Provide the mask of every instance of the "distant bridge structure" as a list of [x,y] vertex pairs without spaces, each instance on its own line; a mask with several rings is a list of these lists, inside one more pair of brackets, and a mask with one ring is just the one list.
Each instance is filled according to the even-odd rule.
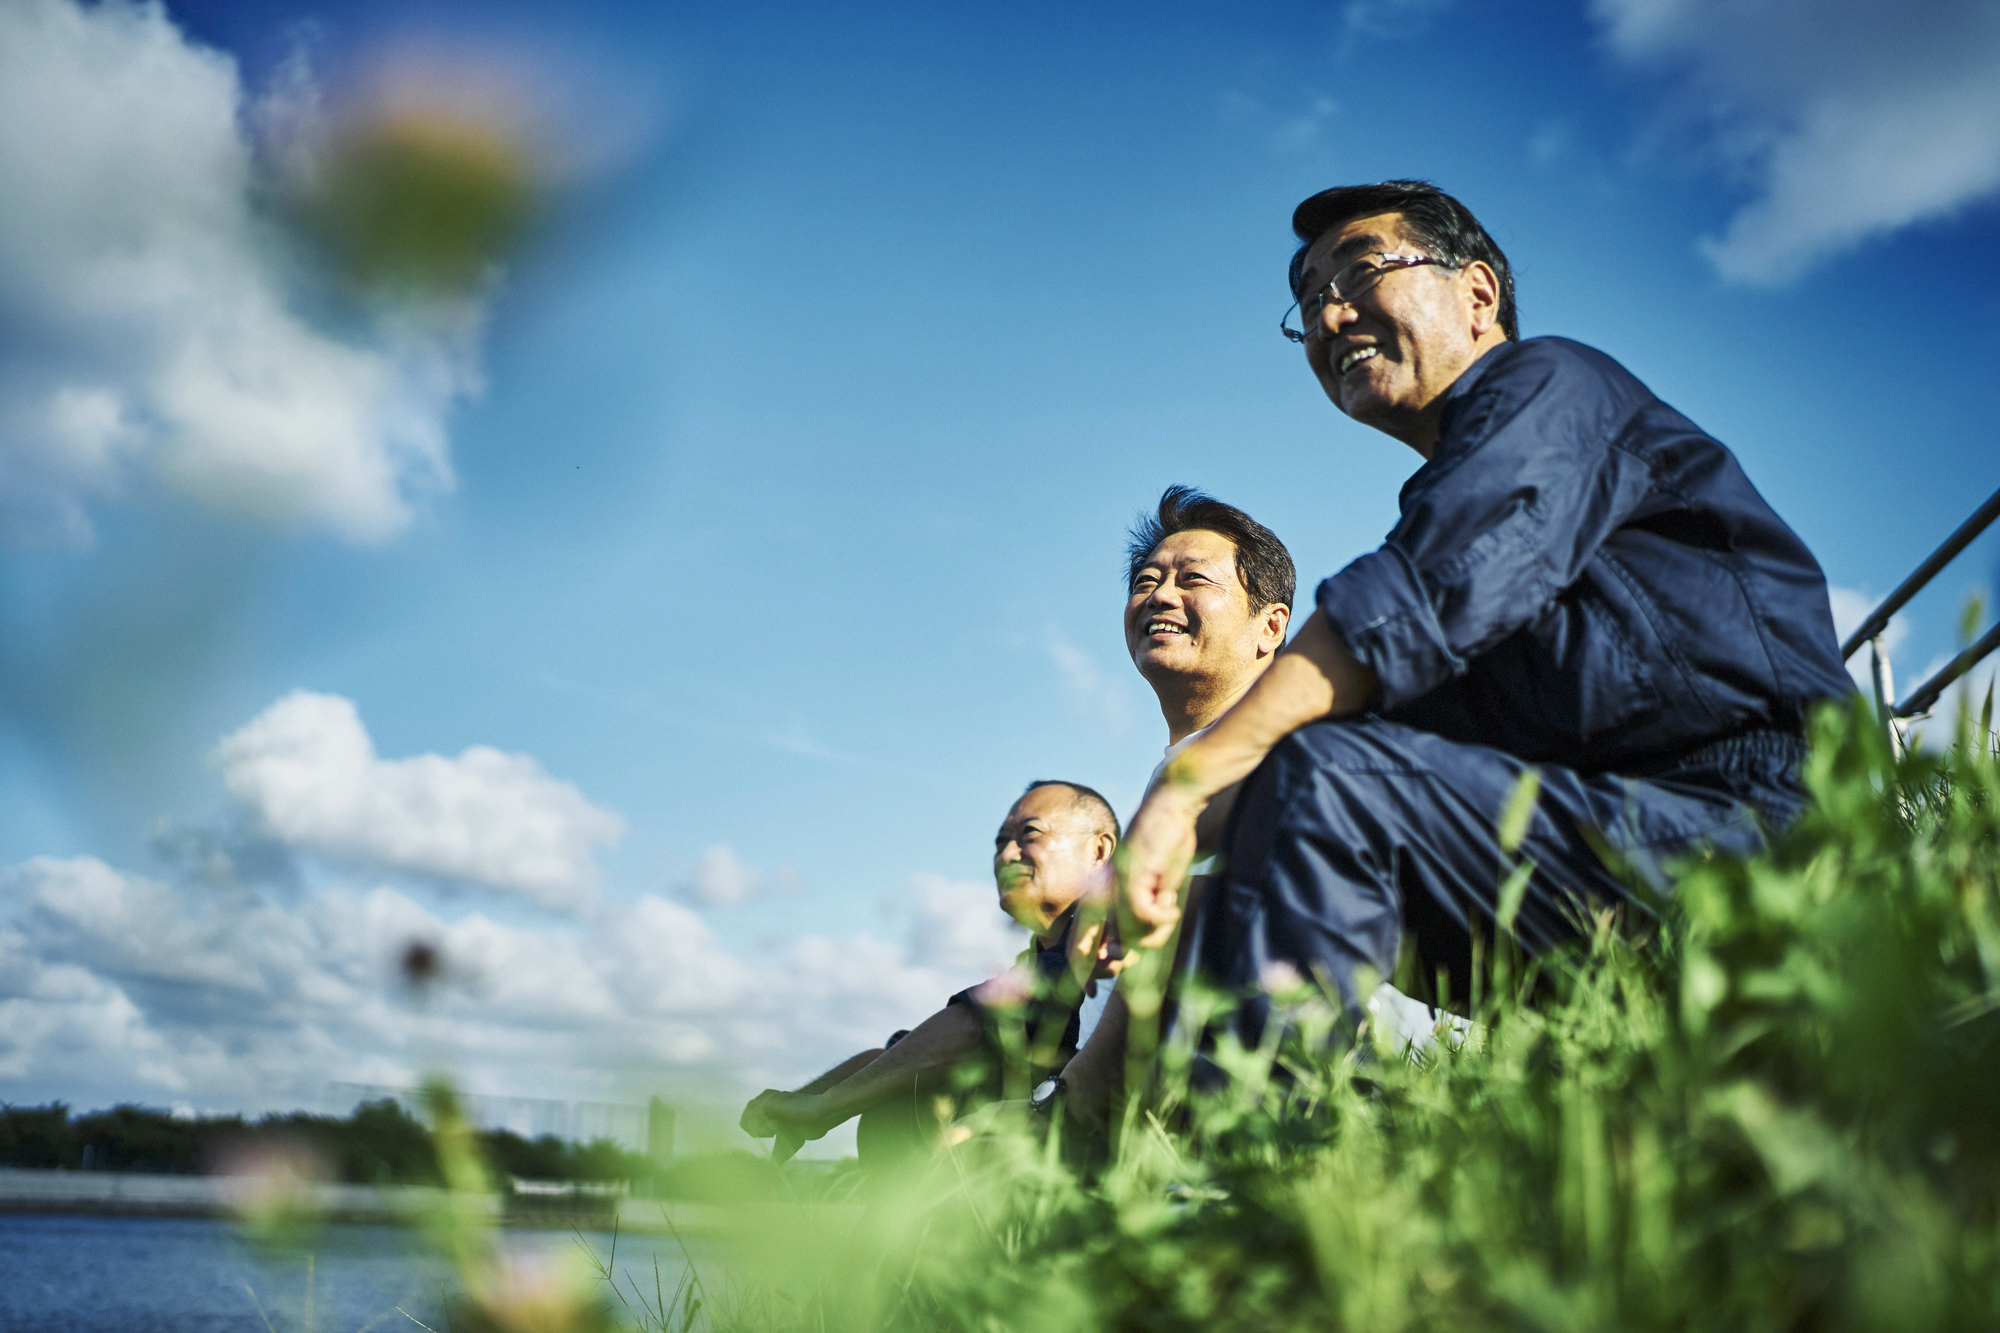
[[[467,1118],[481,1129],[506,1130],[533,1140],[548,1135],[578,1143],[607,1138],[629,1152],[643,1153],[663,1161],[672,1157],[675,1122],[675,1109],[656,1096],[648,1106],[460,1093],[458,1099]],[[344,1115],[363,1102],[393,1101],[414,1118],[425,1119],[424,1095],[420,1089],[342,1082],[329,1083],[329,1104]]]

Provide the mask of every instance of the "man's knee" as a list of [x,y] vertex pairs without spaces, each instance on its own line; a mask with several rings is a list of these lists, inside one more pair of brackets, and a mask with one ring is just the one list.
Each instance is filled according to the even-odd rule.
[[1292,770],[1375,776],[1416,773],[1423,768],[1416,755],[1425,735],[1407,727],[1371,717],[1329,718],[1295,729],[1272,749],[1270,761]]
[[1366,841],[1382,817],[1385,790],[1429,773],[1407,728],[1373,719],[1330,719],[1294,730],[1274,747],[1244,793],[1243,833],[1249,841],[1241,850],[1249,851],[1284,827],[1292,837],[1302,833],[1349,844]]
[[919,1105],[925,1100],[913,1094],[894,1098],[862,1113],[856,1124],[857,1156],[863,1166],[873,1168],[894,1166],[913,1157],[927,1153],[934,1138],[937,1121],[934,1111],[926,1117],[927,1106]]

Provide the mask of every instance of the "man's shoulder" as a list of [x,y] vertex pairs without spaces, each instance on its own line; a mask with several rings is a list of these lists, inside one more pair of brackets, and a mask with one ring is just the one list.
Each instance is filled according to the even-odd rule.
[[1621,363],[1602,351],[1571,339],[1555,336],[1541,336],[1507,343],[1487,354],[1473,370],[1478,382],[1494,380],[1538,379],[1543,377],[1572,378],[1608,382],[1645,393],[1644,387]]
[[1615,431],[1636,412],[1657,400],[1649,389],[1613,358],[1594,348],[1566,338],[1547,336],[1503,344],[1483,356],[1450,391],[1445,432],[1476,440],[1502,421],[1559,421],[1594,438],[1604,431]]

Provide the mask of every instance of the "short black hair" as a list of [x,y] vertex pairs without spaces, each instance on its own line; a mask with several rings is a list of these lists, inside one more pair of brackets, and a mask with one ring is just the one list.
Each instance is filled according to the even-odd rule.
[[1236,550],[1237,575],[1255,612],[1277,603],[1291,610],[1296,587],[1296,571],[1288,549],[1274,533],[1241,510],[1185,485],[1173,485],[1164,490],[1154,515],[1141,514],[1128,534],[1127,591],[1152,552],[1170,535],[1189,530],[1210,531],[1229,539]]
[[1355,219],[1391,213],[1400,214],[1407,234],[1433,258],[1454,269],[1483,261],[1493,269],[1500,285],[1498,321],[1510,342],[1519,338],[1513,274],[1505,255],[1467,207],[1426,180],[1393,180],[1372,184],[1335,187],[1309,197],[1295,208],[1292,226],[1300,244],[1291,261],[1288,280],[1294,299],[1299,299],[1305,255],[1323,234]]
[[1100,829],[1108,824],[1108,830],[1114,838],[1122,840],[1122,828],[1115,812],[1106,798],[1092,788],[1069,780],[1053,779],[1038,779],[1029,783],[1022,793],[1024,797],[1029,793],[1043,787],[1058,786],[1066,788],[1073,794],[1073,804],[1090,808]]

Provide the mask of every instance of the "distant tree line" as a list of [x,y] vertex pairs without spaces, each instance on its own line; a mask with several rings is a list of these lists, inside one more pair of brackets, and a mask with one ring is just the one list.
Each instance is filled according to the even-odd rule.
[[[241,1115],[181,1119],[161,1110],[127,1104],[75,1116],[61,1101],[29,1108],[0,1104],[0,1167],[190,1174],[210,1173],[237,1158],[264,1150],[310,1154],[332,1180],[369,1184],[438,1184],[439,1175],[428,1129],[392,1099],[361,1103],[349,1117],[276,1112],[248,1122]],[[479,1136],[494,1170],[520,1179],[600,1182],[654,1181],[662,1166],[605,1138],[578,1145],[549,1135],[531,1140],[506,1130],[484,1130]]]

